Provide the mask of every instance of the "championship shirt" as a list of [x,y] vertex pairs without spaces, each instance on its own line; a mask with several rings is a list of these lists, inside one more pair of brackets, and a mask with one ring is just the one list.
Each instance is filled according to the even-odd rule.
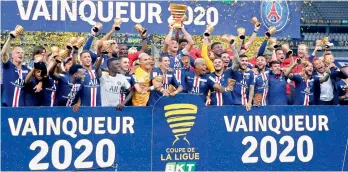
[[101,104],[103,107],[107,106],[111,106],[115,107],[119,104],[121,103],[120,100],[121,88],[124,87],[125,89],[129,89],[130,87],[130,85],[125,76],[121,74],[116,74],[116,76],[115,77],[111,76],[107,73],[103,73],[101,77],[99,78],[100,82],[101,90]]
[[[219,106],[226,105],[232,105],[232,101],[231,92],[225,92],[221,93],[216,91],[213,89],[211,89],[211,105],[215,105]],[[216,75],[216,74],[214,71],[212,74],[211,72],[209,79],[213,79],[211,80],[215,83],[218,83],[220,86],[227,87],[228,83],[228,78],[224,73],[220,76]]]
[[[343,96],[347,94],[348,94],[346,89],[344,88],[348,87],[348,83],[343,80],[341,80],[336,83],[336,87],[338,90],[339,96]],[[343,105],[348,105],[348,98],[343,99],[345,100],[340,100],[340,104]]]
[[44,91],[43,91],[45,89],[43,85],[42,91],[39,92],[35,92],[34,87],[40,82],[33,77],[32,77],[30,82],[25,84],[24,90],[25,92],[24,96],[25,98],[25,106],[42,106],[44,102]]
[[[129,92],[127,88],[126,90],[123,86],[121,89],[120,99],[120,103],[121,102],[125,101],[126,97],[128,96],[130,92]],[[128,82],[130,83],[131,87],[133,87],[136,82],[135,83],[135,79],[131,74],[127,73],[126,72],[125,76]],[[131,101],[130,101],[126,103],[125,106],[132,106],[132,105]]]
[[270,70],[269,77],[269,87],[267,96],[268,98],[268,104],[271,105],[288,105],[288,103],[286,91],[287,79],[289,79],[282,74],[275,74],[271,71]]
[[17,68],[12,62],[8,61],[7,63],[2,63],[3,76],[4,78],[2,86],[2,94],[1,96],[2,106],[7,107],[16,107],[23,106],[25,105],[24,90],[24,83],[26,76],[29,72],[28,68],[24,65],[23,64],[21,69],[17,69]]
[[196,76],[194,71],[190,71],[185,73],[181,84],[184,88],[184,91],[190,94],[193,94],[201,96],[204,101],[206,101],[206,98],[210,89],[213,89],[214,83],[215,85],[214,79],[212,76],[211,78],[209,74],[205,74],[200,76]]
[[[189,70],[183,68],[182,57],[185,56],[183,52],[183,51],[179,50],[176,56],[170,55],[172,54],[167,54],[169,58],[170,62],[170,68],[174,70],[174,74],[178,82],[181,83],[183,74],[182,72]],[[194,59],[190,56],[189,55],[190,61],[190,65],[193,66],[194,66]]]
[[78,92],[79,92],[81,87],[81,83],[72,83],[71,80],[71,76],[66,72],[65,72],[61,74],[60,73],[58,78],[56,78],[58,81],[57,95],[55,103],[55,106],[65,106],[69,107],[73,105],[74,105],[76,96]]
[[254,74],[254,81],[255,85],[254,90],[254,101],[256,96],[262,96],[262,98],[260,104],[262,106],[266,106],[267,104],[267,97],[269,86],[269,71],[264,71],[266,72],[261,72],[257,74]]
[[314,93],[315,89],[320,89],[320,84],[318,76],[310,79],[304,79],[301,75],[297,74],[294,74],[288,78],[294,81],[296,85],[295,92],[295,96],[294,105],[303,105],[307,106],[309,105],[313,105],[314,101]]
[[[147,87],[148,87],[152,84],[151,83],[150,73],[149,73],[145,71],[140,67],[138,67],[135,71],[134,76],[135,80],[142,88]],[[132,98],[132,102],[133,106],[146,106],[149,99],[150,93],[149,91],[148,91],[144,93],[140,93],[135,90],[135,92]]]
[[53,107],[54,105],[54,103],[56,99],[56,93],[58,82],[59,81],[52,79],[54,78],[49,77],[48,81],[48,85],[47,86],[43,88],[44,95],[44,99],[43,106],[48,106]]
[[[174,75],[174,72],[170,72],[168,71],[165,75],[160,68],[153,68],[151,74],[151,80],[155,79],[155,78],[160,76],[162,79],[163,88],[165,89],[169,89],[169,85],[173,85],[175,88],[179,87],[180,84],[179,83],[176,79]],[[150,97],[148,103],[149,106],[153,106],[160,97],[164,95],[159,91],[155,90],[152,90],[150,93]]]
[[230,75],[229,77],[235,80],[236,80],[232,93],[232,103],[235,105],[246,105],[248,102],[249,94],[249,90],[250,86],[254,85],[254,75],[252,71],[248,71],[243,73],[242,71],[238,69],[239,70],[234,71],[230,68],[226,70],[225,73]]
[[82,84],[82,88],[83,90],[81,94],[81,106],[87,106],[92,107],[101,106],[101,100],[100,83],[99,79],[97,77],[94,69],[90,70],[86,70],[85,74],[85,78]]

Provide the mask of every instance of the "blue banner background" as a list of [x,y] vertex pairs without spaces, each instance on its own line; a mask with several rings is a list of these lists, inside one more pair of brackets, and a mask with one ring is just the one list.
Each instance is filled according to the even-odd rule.
[[[192,95],[180,94],[174,98],[162,97],[154,107],[145,107],[141,108],[127,107],[121,112],[111,108],[89,108],[83,106],[78,113],[73,113],[70,108],[1,108],[2,115],[1,122],[1,157],[1,170],[29,170],[28,165],[30,160],[37,154],[38,150],[32,152],[29,148],[30,144],[37,140],[43,140],[47,142],[51,149],[54,142],[61,139],[65,139],[70,142],[73,147],[78,140],[85,138],[93,143],[94,149],[99,140],[107,138],[113,140],[116,146],[116,158],[117,170],[152,171],[164,171],[168,162],[196,162],[195,171],[221,171],[226,170],[230,171],[247,170],[259,171],[270,170],[277,171],[281,170],[308,171],[335,171],[348,170],[347,164],[344,165],[348,134],[348,107],[342,106],[273,106],[254,108],[248,113],[244,107],[229,106],[219,107],[205,107],[200,97]],[[90,116],[110,117],[121,116],[130,116],[134,118],[134,134],[121,134],[113,135],[109,134],[99,135],[92,134],[85,136],[78,135],[75,139],[65,135],[53,136],[12,136],[7,119],[11,117],[17,120],[20,117],[33,117],[37,122],[39,117],[72,117],[76,119]],[[227,132],[224,117],[226,115],[230,121],[232,116],[244,116],[247,124],[249,115],[271,116],[306,115],[310,116],[317,115],[327,115],[329,131],[294,131],[284,132],[282,129],[280,135],[268,130],[263,132]],[[164,106],[181,103],[191,104],[197,106],[197,112],[193,127],[187,133],[186,139],[191,143],[188,145],[182,138],[173,145],[174,135],[166,120]],[[276,159],[271,163],[265,163],[260,156],[260,141],[267,136],[272,136],[276,141],[277,150]],[[297,143],[299,136],[308,135],[313,140],[313,158],[308,162],[300,162],[297,153]],[[167,157],[166,148],[194,148],[194,152],[199,154],[199,159],[191,160],[162,160],[161,155]],[[279,143],[280,137],[289,136],[293,138],[295,145],[288,156],[295,156],[295,162],[280,162],[279,155],[288,145]],[[252,153],[251,157],[258,157],[258,163],[243,163],[241,157],[250,148],[250,143],[243,145],[242,140],[248,136],[254,136],[258,143],[256,150]],[[50,163],[50,170],[55,170],[51,163],[51,152],[41,161]],[[77,150],[73,148],[73,162],[82,150]],[[267,157],[272,152],[269,142],[266,147]],[[95,162],[94,152],[86,159]],[[303,151],[306,157],[307,149],[305,145]],[[74,170],[73,163],[67,170]],[[101,170],[115,170],[113,167]],[[64,153],[61,148],[60,152],[62,157]]]
[[[215,7],[218,12],[218,18],[219,20],[212,35],[232,34],[237,35],[236,31],[238,27],[242,27],[246,28],[246,35],[251,35],[255,26],[249,20],[254,16],[258,17],[259,22],[263,23],[261,17],[261,1],[242,1],[225,3],[213,1],[212,2],[202,1],[203,2],[181,1],[174,1],[175,3],[186,4],[192,8],[193,21],[200,15],[201,11],[196,9],[203,8],[205,9],[205,15],[200,19],[205,24],[199,25],[195,25],[193,22],[185,27],[190,34],[201,35],[205,31],[207,19],[207,15],[211,15],[211,21],[215,20],[213,12],[208,14],[207,9],[210,7]],[[2,30],[13,30],[16,25],[19,24],[23,26],[27,31],[55,31],[78,32],[90,32],[91,25],[79,18],[79,4],[83,1],[77,1],[77,21],[71,21],[67,13],[66,16],[66,21],[61,21],[61,12],[60,3],[58,3],[57,12],[58,20],[54,21],[45,20],[45,17],[39,16],[37,20],[32,20],[36,9],[37,1],[34,2],[28,21],[21,18],[19,9],[16,1],[2,1],[1,4],[1,24]],[[148,5],[145,9],[145,20],[141,25],[153,34],[168,34],[168,22],[167,20],[171,15],[168,10],[169,6],[169,1],[146,1],[145,4],[154,3],[162,7],[160,17],[163,23],[157,23],[155,19],[153,23],[149,23],[148,18]],[[297,2],[288,2],[289,12],[289,16],[285,27],[274,36],[300,38],[300,8]],[[135,33],[133,28],[135,23],[130,20],[121,24],[121,33]],[[115,3],[120,1],[113,1],[113,19],[109,22],[103,23],[104,26],[101,32],[108,32],[112,25],[116,11]],[[135,7],[136,11],[135,15],[138,19],[140,15],[140,7],[143,2],[135,1]],[[122,18],[130,18],[131,10],[129,6],[121,8],[127,11],[127,14],[122,14]],[[47,9],[52,20],[52,1],[46,1]],[[85,5],[85,15],[90,16],[90,7]],[[261,36],[268,29],[263,25],[260,30]],[[24,9],[26,13],[29,1],[23,1]],[[98,1],[103,3],[103,8],[107,9],[108,1]],[[98,9],[94,21],[99,21],[98,16]],[[107,16],[108,10],[103,10],[103,15]],[[71,2],[69,1],[69,5],[71,9]],[[93,2],[97,4],[98,0]]]

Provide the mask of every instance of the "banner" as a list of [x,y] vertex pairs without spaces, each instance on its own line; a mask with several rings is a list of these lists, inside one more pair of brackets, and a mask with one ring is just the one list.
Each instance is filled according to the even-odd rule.
[[2,115],[1,122],[1,170],[21,171],[34,170],[96,170],[141,171],[267,171],[344,171],[348,170],[346,158],[348,140],[348,107],[342,106],[271,106],[255,108],[248,112],[241,106],[205,107],[200,97],[186,94],[180,94],[175,97],[163,97],[152,107],[127,107],[122,111],[118,111],[114,108],[92,108],[82,107],[76,114],[69,108],[1,108]]
[[[90,29],[95,22],[102,22],[104,26],[101,32],[109,32],[115,18],[122,18],[121,33],[135,33],[133,28],[136,23],[141,23],[143,27],[147,29],[149,33],[156,34],[168,34],[168,25],[172,22],[171,13],[169,9],[170,2],[166,1],[148,1],[144,2],[136,1],[80,1],[54,0],[50,1],[46,0],[17,0],[15,1],[1,1],[1,7],[2,11],[1,16],[1,25],[3,30],[13,30],[16,25],[20,24],[28,31],[54,31],[77,32],[90,32]],[[215,1],[187,1],[180,0],[172,3],[184,4],[188,6],[186,13],[188,18],[184,23],[188,32],[195,35],[201,35],[205,30],[207,24],[216,25],[212,35],[233,34],[237,34],[236,30],[240,27],[246,28],[246,35],[252,35],[255,26],[251,22],[251,17],[257,17],[262,26],[259,33],[263,34],[270,26],[274,26],[278,29],[277,36],[300,38],[300,9],[297,2],[288,2],[284,0],[276,1],[267,0],[261,1],[235,1],[227,3]]]

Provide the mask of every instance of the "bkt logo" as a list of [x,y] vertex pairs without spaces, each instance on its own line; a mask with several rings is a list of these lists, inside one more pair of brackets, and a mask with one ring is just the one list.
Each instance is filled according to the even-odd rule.
[[287,3],[286,0],[263,0],[261,6],[261,17],[264,24],[268,29],[271,26],[275,26],[277,30],[277,31],[281,31],[286,25],[288,23],[289,13],[289,8]]
[[170,162],[166,164],[165,172],[193,172],[195,171],[195,167],[196,163],[194,162]]

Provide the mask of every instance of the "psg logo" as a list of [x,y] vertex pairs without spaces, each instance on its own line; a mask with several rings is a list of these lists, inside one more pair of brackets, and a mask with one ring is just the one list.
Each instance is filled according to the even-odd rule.
[[281,31],[286,25],[288,21],[289,15],[289,8],[287,3],[286,0],[263,0],[261,4],[261,17],[264,24],[268,29],[271,26],[275,26],[277,30],[277,31]]

